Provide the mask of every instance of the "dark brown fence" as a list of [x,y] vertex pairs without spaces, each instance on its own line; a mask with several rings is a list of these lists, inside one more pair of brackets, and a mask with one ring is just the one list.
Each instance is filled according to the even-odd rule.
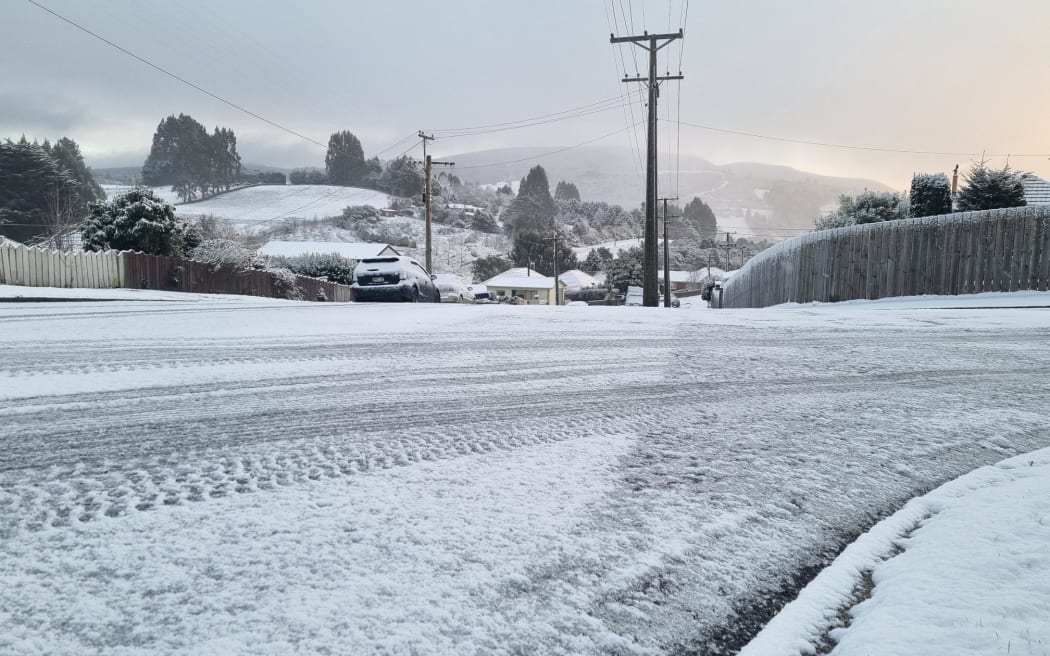
[[299,298],[310,301],[320,300],[346,302],[353,300],[350,287],[303,276],[286,277],[266,271],[255,270],[235,271],[219,268],[207,263],[173,257],[155,256],[124,251],[121,255],[124,286],[134,288],[201,293],[234,294],[279,298]]
[[788,302],[823,302],[932,294],[953,295],[993,291],[1050,290],[1050,206],[1040,206],[962,213],[861,225],[810,233],[782,242],[754,257],[724,284],[723,308],[763,307]]

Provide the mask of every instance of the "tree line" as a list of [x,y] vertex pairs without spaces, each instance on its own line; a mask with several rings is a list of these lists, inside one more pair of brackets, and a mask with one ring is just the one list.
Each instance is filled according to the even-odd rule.
[[0,143],[0,235],[22,242],[38,241],[51,247],[65,248],[71,227],[79,223],[88,212],[91,203],[104,199],[105,195],[83,158],[79,145],[71,138],[63,137],[52,143],[47,139],[41,144],[36,141],[29,143],[24,135],[16,142],[7,139]]
[[1026,174],[1012,169],[1008,164],[998,169],[989,166],[984,159],[973,164],[963,176],[963,185],[953,197],[951,183],[945,173],[917,173],[913,175],[909,193],[867,191],[855,196],[841,195],[838,209],[816,221],[816,229],[821,230],[861,224],[938,215],[958,212],[998,209],[1026,206],[1026,200],[1023,179]]

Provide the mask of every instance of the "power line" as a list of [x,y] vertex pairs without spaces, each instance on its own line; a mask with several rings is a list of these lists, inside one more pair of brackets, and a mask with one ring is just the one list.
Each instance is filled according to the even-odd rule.
[[26,0],[31,4],[37,7],[83,32],[103,42],[117,50],[182,83],[206,95],[246,114],[305,141],[327,149],[327,145],[275,122],[218,95],[136,54],[43,5],[35,0]]
[[[973,152],[962,152],[930,151],[894,148],[876,147],[831,143],[768,135],[679,121],[680,125],[716,132],[769,140],[824,147],[853,150],[908,154],[943,156],[973,157],[983,153]],[[1050,154],[997,154],[987,153],[986,157],[1050,157]]]
[[599,106],[608,104],[618,100],[622,101],[623,93],[618,96],[607,98],[569,109],[550,113],[518,120],[474,126],[470,126],[455,128],[448,128],[432,129],[431,131],[436,133],[441,132],[453,132],[482,130],[491,128],[495,128],[540,120],[567,114],[571,114]]
[[439,135],[443,139],[471,136],[514,130],[531,127],[584,117],[599,113],[621,108],[623,104],[616,104],[570,115],[527,123],[478,131]]
[[482,164],[462,166],[456,166],[460,169],[472,169],[489,167],[534,160],[567,151],[593,143],[621,133],[635,127],[640,124],[640,122],[631,126],[625,127],[582,142],[538,155],[510,160]]

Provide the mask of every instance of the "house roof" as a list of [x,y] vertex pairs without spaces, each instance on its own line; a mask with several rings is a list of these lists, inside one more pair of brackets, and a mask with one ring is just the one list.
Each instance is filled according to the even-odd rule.
[[383,255],[402,255],[398,251],[388,244],[382,243],[360,242],[325,242],[303,241],[285,241],[275,240],[267,243],[259,249],[259,254],[288,257],[306,254],[327,254],[334,253],[347,258],[356,260]]
[[513,268],[483,282],[488,287],[492,287],[516,289],[550,289],[554,288],[555,278],[541,275],[534,271],[527,275],[527,268]]
[[1021,178],[1024,189],[1025,198],[1028,205],[1043,205],[1050,204],[1050,181],[1031,174],[1027,174]]
[[568,287],[573,288],[589,288],[599,286],[599,281],[589,274],[577,269],[573,269],[560,274],[558,278]]

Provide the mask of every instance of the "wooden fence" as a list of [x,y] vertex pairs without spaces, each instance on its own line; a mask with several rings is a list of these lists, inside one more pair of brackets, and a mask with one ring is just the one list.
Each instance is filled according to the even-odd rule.
[[227,269],[217,269],[207,263],[179,258],[147,255],[142,253],[109,251],[99,252],[65,253],[5,243],[0,245],[0,283],[33,287],[90,288],[130,288],[205,293],[249,295],[253,296],[346,302],[353,300],[351,287],[304,276],[290,276],[259,270],[231,271]]
[[0,284],[40,287],[116,288],[124,285],[121,255],[115,251],[66,253],[5,242],[0,245]]
[[804,234],[781,243],[757,255],[724,284],[723,308],[763,307],[788,302],[824,302],[933,294],[954,295],[993,291],[1050,290],[1050,206],[1040,205],[1010,209],[960,213],[853,226]]

